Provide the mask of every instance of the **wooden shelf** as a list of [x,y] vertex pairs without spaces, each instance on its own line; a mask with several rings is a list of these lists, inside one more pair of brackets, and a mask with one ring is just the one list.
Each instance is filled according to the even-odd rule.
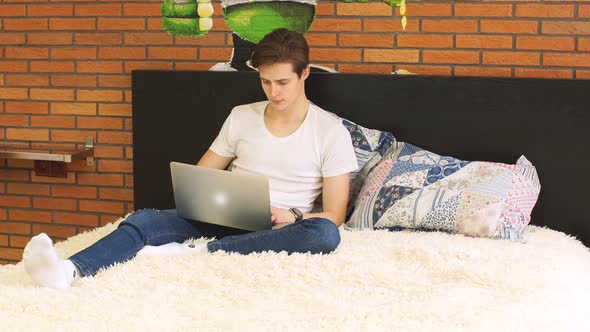
[[22,159],[46,161],[53,161],[69,163],[76,159],[82,159],[93,156],[94,148],[86,148],[82,150],[53,150],[29,149],[14,147],[0,147],[0,158],[13,159]]

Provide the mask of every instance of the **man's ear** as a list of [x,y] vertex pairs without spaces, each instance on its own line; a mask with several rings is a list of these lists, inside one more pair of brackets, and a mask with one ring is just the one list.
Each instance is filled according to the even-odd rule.
[[305,80],[309,75],[310,73],[310,65],[307,65],[302,72],[301,79]]

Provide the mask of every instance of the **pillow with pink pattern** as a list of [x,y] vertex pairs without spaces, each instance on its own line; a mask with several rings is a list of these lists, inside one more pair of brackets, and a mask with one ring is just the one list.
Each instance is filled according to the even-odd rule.
[[522,155],[515,164],[475,161],[464,161],[451,157],[441,156],[404,142],[395,142],[377,165],[370,171],[356,200],[353,213],[346,224],[349,228],[360,229],[400,229],[404,228],[443,231],[474,236],[499,238],[522,241],[534,206],[540,191],[540,184],[535,167]]

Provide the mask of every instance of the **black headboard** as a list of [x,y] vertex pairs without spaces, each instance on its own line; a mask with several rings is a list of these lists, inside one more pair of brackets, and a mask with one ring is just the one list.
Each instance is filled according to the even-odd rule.
[[[540,197],[532,216],[532,224],[547,226],[576,236],[590,246],[590,220],[588,216],[590,179],[585,173],[589,170],[590,122],[590,80],[505,79],[313,73],[306,84],[308,98],[321,107],[369,128],[391,131],[398,140],[412,143],[436,153],[468,160],[482,160],[514,163],[522,153],[537,167],[542,185]],[[169,169],[170,160],[195,164],[212,142],[233,106],[264,99],[257,74],[252,72],[214,72],[148,71],[140,70],[132,73],[134,164],[134,196],[136,208],[173,208],[173,200]]]

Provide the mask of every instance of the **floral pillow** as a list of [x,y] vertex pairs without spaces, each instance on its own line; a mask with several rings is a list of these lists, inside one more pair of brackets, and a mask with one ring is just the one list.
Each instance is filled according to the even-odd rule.
[[366,228],[406,228],[444,231],[474,236],[505,238],[518,241],[523,240],[525,229],[530,221],[530,215],[540,193],[540,184],[535,167],[522,155],[515,164],[474,161],[465,161],[450,157],[438,155],[407,143],[395,142],[382,159],[370,172],[356,200],[354,210],[346,225],[351,228],[361,229]]

